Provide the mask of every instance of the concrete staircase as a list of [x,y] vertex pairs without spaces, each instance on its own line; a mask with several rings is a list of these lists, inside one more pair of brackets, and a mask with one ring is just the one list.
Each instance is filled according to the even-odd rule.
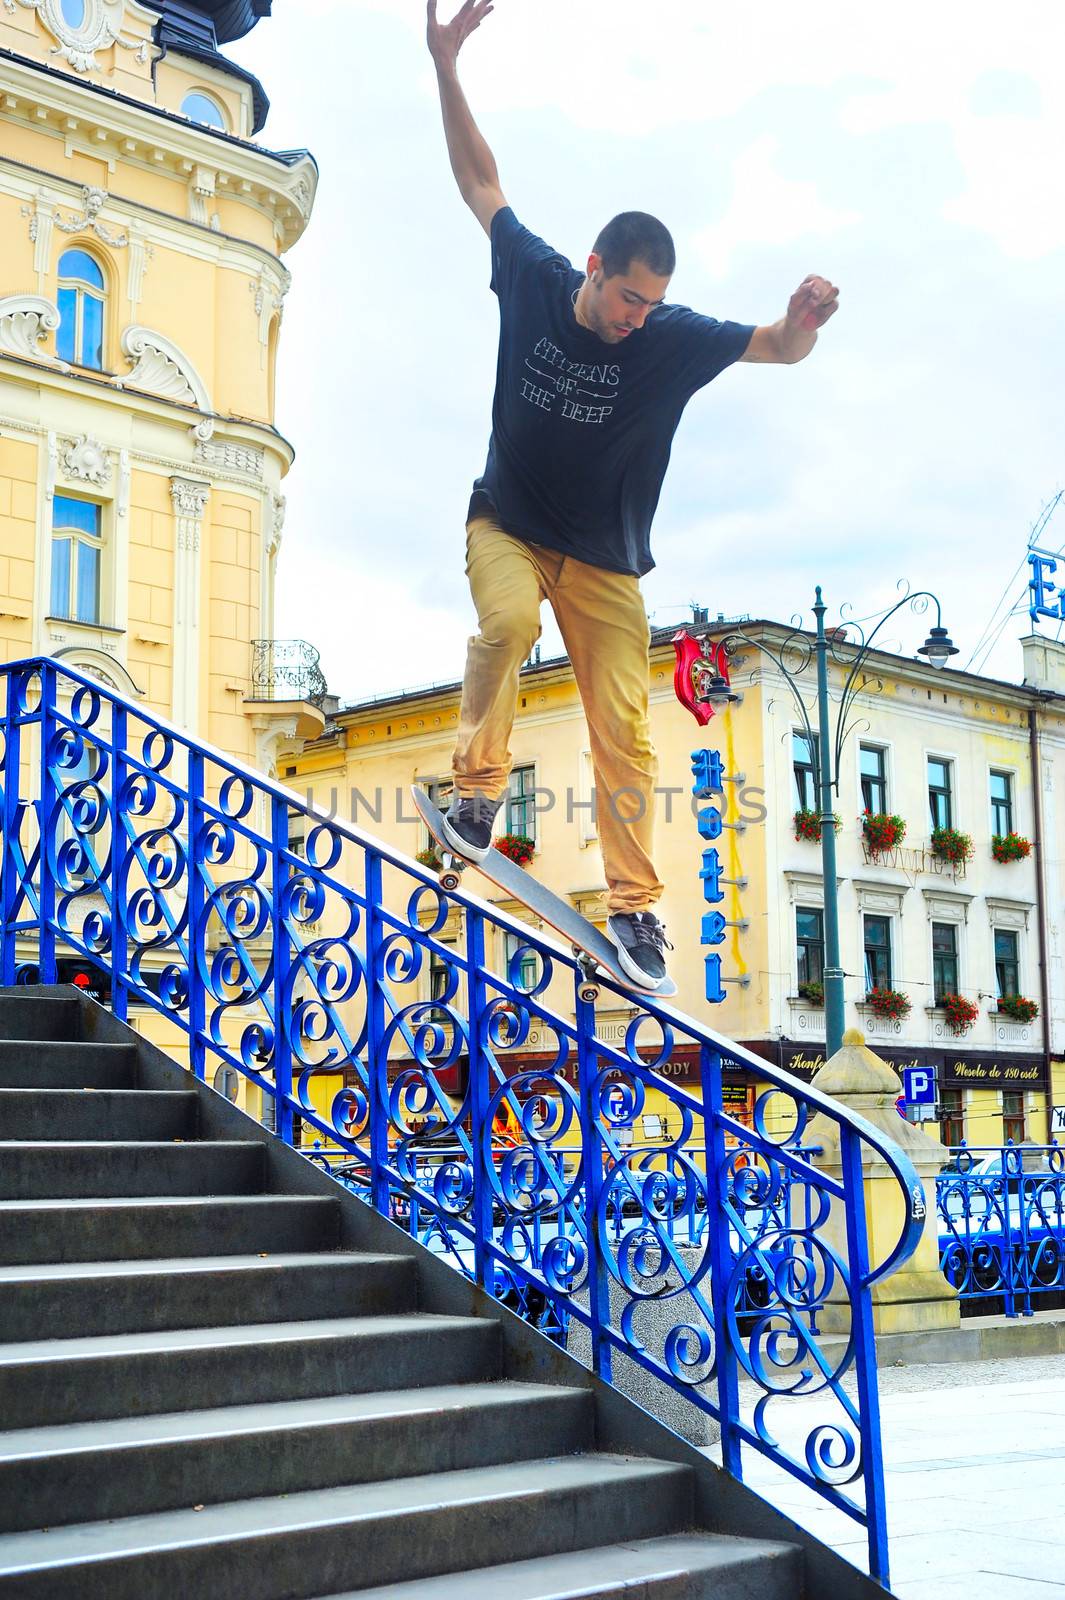
[[884,1593],[390,1224],[74,990],[42,988],[0,992],[0,1600],[286,1600],[330,1596],[540,1600],[574,1595],[777,1600]]

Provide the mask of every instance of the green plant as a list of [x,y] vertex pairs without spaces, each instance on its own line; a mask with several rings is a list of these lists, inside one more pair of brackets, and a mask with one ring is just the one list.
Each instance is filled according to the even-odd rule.
[[1004,835],[992,835],[991,846],[993,858],[1000,863],[1006,863],[1026,858],[1030,853],[1032,847],[1030,841],[1012,831]]
[[434,844],[418,853],[415,859],[422,865],[431,870],[436,871],[442,870],[443,863],[438,849]]
[[902,1019],[910,1013],[912,1006],[910,998],[903,992],[884,987],[875,987],[867,992],[866,1000],[876,1016],[893,1019]]
[[[819,842],[821,837],[821,816],[820,812],[803,808],[794,812],[794,831],[796,840],[803,840],[809,842]],[[838,814],[834,814],[835,832],[840,833],[842,821]]]
[[533,857],[535,853],[534,841],[525,835],[515,834],[503,834],[493,841],[496,849],[503,855],[523,868]]
[[897,814],[875,813],[866,810],[861,818],[865,839],[871,853],[875,855],[895,848],[905,836],[907,826],[905,820]]
[[1039,1014],[1039,1007],[1036,1002],[1018,995],[1008,995],[998,998],[998,1012],[1021,1023],[1031,1023]]
[[824,1006],[824,986],[821,981],[813,980],[799,985],[798,990],[799,997],[817,1006]]
[[979,1008],[977,1004],[958,994],[945,994],[936,1002],[945,1012],[948,1024],[955,1035],[967,1032],[979,1015]]
[[964,864],[971,859],[974,853],[974,846],[970,836],[952,828],[943,827],[932,830],[931,843],[933,855],[939,859],[958,865]]

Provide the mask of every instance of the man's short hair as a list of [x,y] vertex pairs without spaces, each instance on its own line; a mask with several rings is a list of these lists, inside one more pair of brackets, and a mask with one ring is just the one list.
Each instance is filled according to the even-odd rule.
[[657,218],[642,212],[634,211],[618,214],[603,228],[594,244],[594,251],[602,260],[606,278],[626,273],[634,260],[639,261],[658,277],[671,277],[677,264],[674,242],[667,228]]

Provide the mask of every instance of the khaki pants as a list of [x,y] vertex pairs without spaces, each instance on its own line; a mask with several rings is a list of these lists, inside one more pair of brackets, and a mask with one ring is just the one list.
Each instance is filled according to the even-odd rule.
[[473,518],[467,526],[467,572],[479,622],[479,636],[470,638],[453,770],[460,795],[480,793],[496,799],[504,793],[512,762],[509,741],[518,699],[520,669],[540,635],[540,605],[549,599],[568,652],[587,720],[596,789],[598,829],[611,912],[645,910],[663,893],[651,860],[657,761],[649,736],[649,628],[637,578],[614,573],[511,537],[490,518]]

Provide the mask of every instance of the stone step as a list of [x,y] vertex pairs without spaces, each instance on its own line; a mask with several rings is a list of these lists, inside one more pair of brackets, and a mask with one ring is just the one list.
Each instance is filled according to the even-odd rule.
[[801,1552],[796,1546],[703,1533],[682,1533],[653,1539],[633,1540],[420,1580],[318,1597],[322,1600],[504,1600],[637,1600],[798,1600],[803,1593]]
[[285,1494],[342,1484],[373,1483],[395,1475],[400,1462],[404,1477],[572,1453],[593,1446],[591,1391],[501,1381],[278,1402],[0,1433],[0,1533],[186,1508],[193,1488],[199,1504]]
[[0,1039],[39,1040],[47,1041],[78,1040],[82,1037],[82,1021],[81,1004],[77,995],[71,991],[61,995],[36,986],[23,992],[8,988],[0,992]]
[[33,1340],[42,1330],[61,1329],[66,1338],[246,1324],[251,1314],[265,1323],[395,1313],[416,1309],[416,1270],[409,1257],[339,1251],[335,1252],[288,1252],[161,1259],[21,1265],[0,1268],[0,1343]]
[[632,1539],[682,1531],[692,1516],[692,1477],[688,1469],[670,1464],[604,1455],[577,1455],[308,1491],[279,1498],[263,1497],[125,1518],[0,1536],[0,1597],[9,1578],[20,1600],[55,1600],[56,1594],[76,1594],[79,1600],[174,1600],[175,1595],[208,1596],[213,1600],[305,1600],[329,1586],[379,1585],[595,1544],[604,1527],[625,1526]]
[[262,1192],[265,1175],[264,1144],[252,1140],[206,1141],[191,1140],[61,1141],[61,1140],[0,1141],[0,1199],[29,1199],[242,1193]]
[[198,1117],[195,1090],[89,1090],[0,1088],[0,1131],[7,1141],[165,1140],[196,1137]]
[[137,1052],[134,1044],[10,1040],[0,1038],[0,1087],[24,1089],[133,1089],[137,1087]]
[[259,1194],[202,1198],[173,1196],[76,1201],[68,1200],[0,1201],[0,1265],[160,1257],[168,1255],[221,1255],[265,1250],[286,1251],[328,1250],[338,1244],[339,1210],[336,1202],[324,1197]]
[[0,1417],[8,1429],[243,1404],[492,1379],[501,1376],[500,1323],[488,1318],[409,1313],[362,1317],[335,1318],[15,1342],[0,1346]]

